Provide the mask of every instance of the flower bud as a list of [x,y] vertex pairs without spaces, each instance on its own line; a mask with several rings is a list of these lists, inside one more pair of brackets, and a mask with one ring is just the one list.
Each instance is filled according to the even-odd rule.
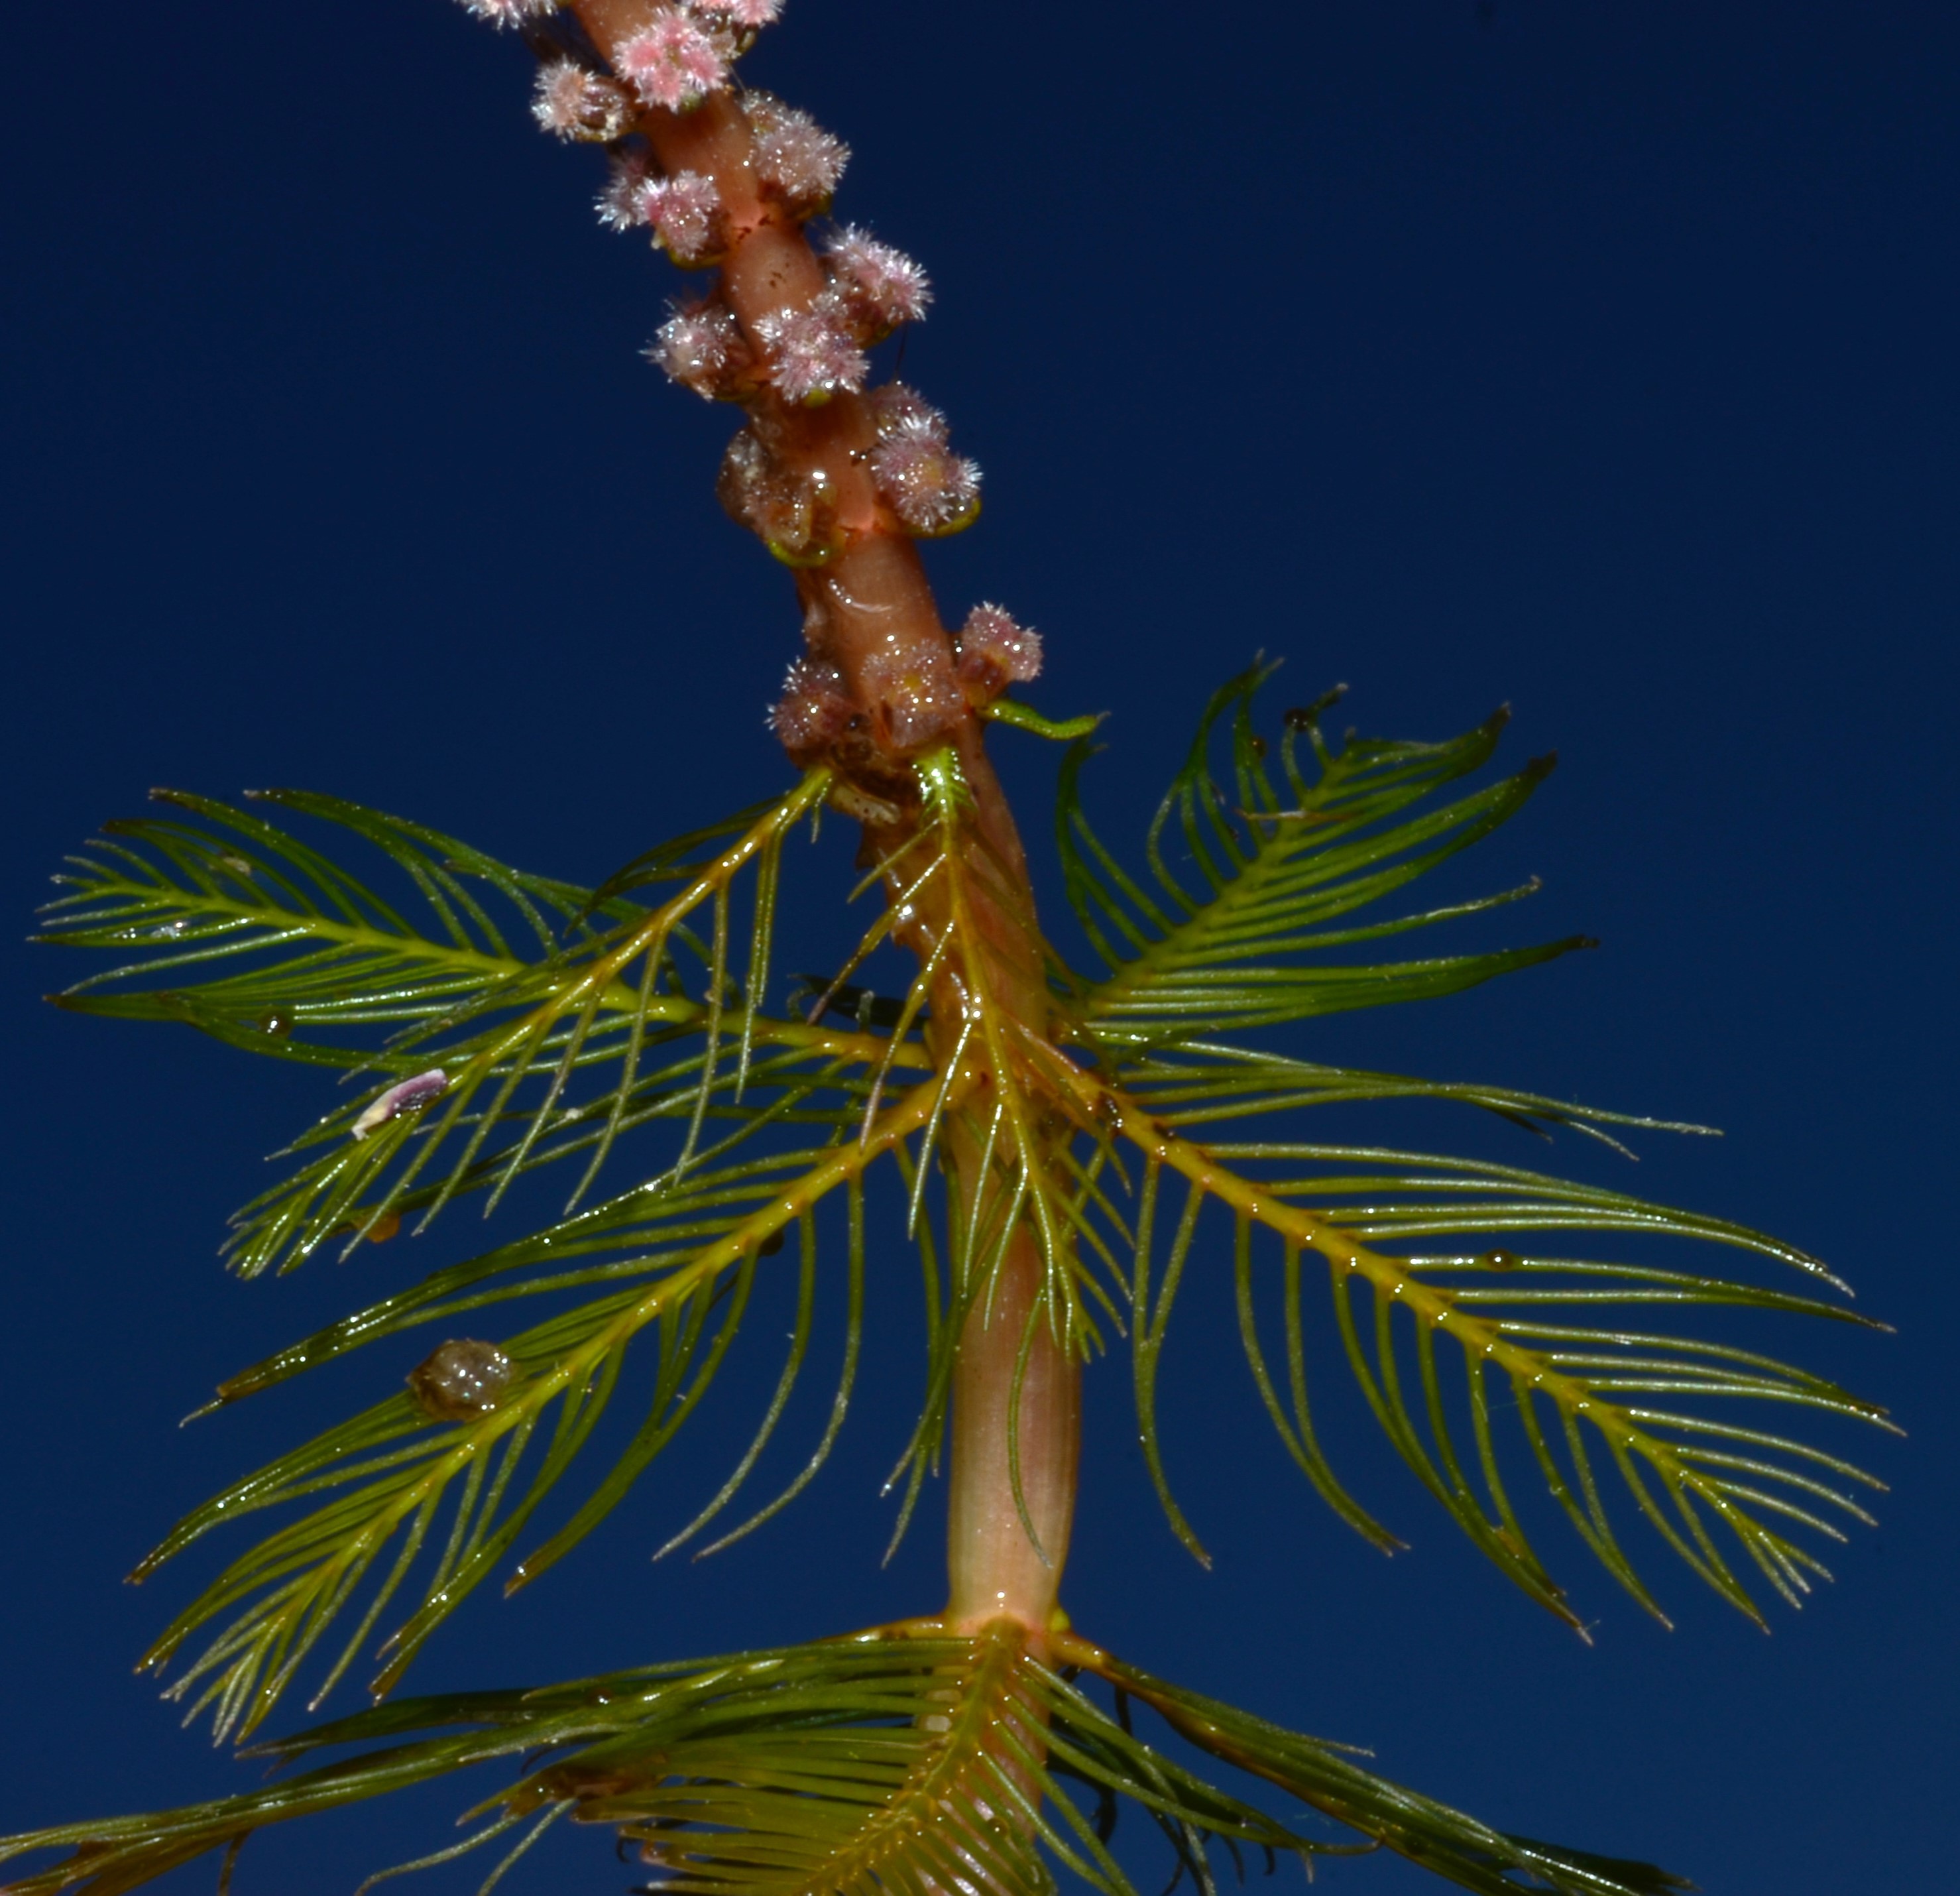
[[768,724],[795,762],[804,767],[818,760],[850,730],[859,715],[836,666],[808,657],[796,660],[786,674],[782,696],[768,714]]
[[721,196],[712,178],[692,170],[682,170],[666,178],[649,178],[641,188],[641,205],[646,221],[676,264],[697,267],[711,261],[727,247],[727,218]]
[[645,354],[675,381],[710,400],[737,399],[754,365],[748,346],[731,311],[720,302],[711,301],[677,311],[660,329]]
[[870,470],[879,496],[912,534],[930,537],[954,533],[972,524],[978,513],[981,471],[976,464],[950,451],[944,417],[905,390],[903,398],[877,405],[880,439],[870,455]]
[[781,202],[797,218],[806,218],[822,210],[830,201],[850,155],[848,147],[832,135],[822,131],[806,113],[790,107],[767,93],[751,93],[745,101],[745,110],[755,136],[754,169],[765,194]]
[[941,645],[892,639],[860,661],[860,684],[868,707],[886,728],[891,746],[902,751],[918,753],[946,741],[966,715],[966,703]]
[[569,59],[553,59],[539,67],[534,88],[531,110],[540,127],[565,140],[609,143],[623,136],[632,118],[633,103],[625,89],[609,77],[595,73]]
[[956,671],[969,701],[978,706],[999,696],[1010,683],[1030,681],[1039,674],[1042,656],[1042,637],[1034,629],[1022,627],[1003,608],[988,602],[975,607],[956,636]]
[[607,183],[595,201],[594,209],[600,222],[608,228],[623,231],[643,226],[648,221],[644,192],[654,175],[651,159],[645,153],[633,151],[612,154]]
[[826,246],[832,287],[851,319],[861,341],[877,341],[904,323],[922,320],[932,294],[923,267],[894,247],[877,241],[856,227],[847,227]]
[[824,565],[843,549],[844,535],[838,519],[833,483],[821,470],[807,474],[784,468],[752,426],[740,432],[729,444],[718,481],[717,492],[729,515],[763,539],[772,554],[788,565],[802,567]]
[[695,11],[724,20],[736,26],[751,31],[775,23],[780,17],[783,0],[690,0]]
[[472,15],[501,29],[517,26],[530,21],[542,18],[555,11],[559,0],[463,0],[463,3]]
[[868,364],[842,304],[834,293],[826,292],[803,309],[781,311],[760,319],[755,331],[769,353],[768,378],[787,401],[799,405],[818,406],[842,390],[861,389],[868,372]]
[[728,58],[714,35],[682,7],[663,4],[652,8],[641,29],[619,46],[612,62],[621,77],[633,87],[646,105],[685,111],[727,84],[729,76]]

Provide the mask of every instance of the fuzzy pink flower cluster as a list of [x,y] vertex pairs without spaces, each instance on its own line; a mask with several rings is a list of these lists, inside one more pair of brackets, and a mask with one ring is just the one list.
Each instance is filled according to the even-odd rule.
[[803,309],[779,311],[765,317],[756,323],[756,334],[769,352],[768,379],[788,402],[801,405],[817,406],[840,391],[861,389],[868,372],[868,364],[846,308],[834,292],[826,292]]
[[556,11],[559,0],[462,0],[468,11],[475,18],[483,20],[501,30],[522,24],[527,21],[541,18]]
[[978,512],[981,472],[976,463],[951,452],[947,418],[905,385],[894,383],[876,391],[871,400],[880,441],[870,456],[870,468],[878,493],[909,531],[921,536],[936,536],[956,531],[971,524]]
[[724,304],[713,301],[677,311],[661,328],[645,353],[674,381],[710,400],[733,399],[740,381],[752,365],[748,346],[734,315]]
[[932,295],[924,267],[894,247],[876,241],[856,226],[847,226],[826,245],[832,284],[867,342],[880,339],[904,323],[922,320]]
[[1020,625],[1004,609],[989,602],[975,606],[956,637],[956,672],[970,701],[978,704],[998,697],[1010,683],[1031,681],[1040,674],[1043,651],[1039,632]]
[[[613,63],[622,78],[632,84],[647,104],[673,110],[687,110],[728,83],[733,61],[747,45],[747,35],[775,21],[781,11],[781,0],[674,0],[654,8],[643,26],[617,48]],[[507,3],[530,4],[532,0],[507,0]]]
[[768,713],[768,725],[795,760],[813,760],[846,733],[857,715],[841,671],[833,664],[807,657],[797,659],[788,669],[780,700]]
[[681,5],[664,5],[654,8],[644,26],[617,48],[613,62],[620,76],[633,86],[646,104],[673,110],[687,110],[727,83],[732,49],[723,37]]
[[749,94],[743,104],[756,141],[754,162],[757,177],[765,190],[783,202],[795,216],[807,217],[822,209],[832,196],[850,157],[848,146],[818,126],[808,113],[789,106],[772,95],[759,91]]
[[601,224],[610,229],[623,231],[641,226],[646,221],[644,191],[654,175],[650,158],[638,151],[612,154],[607,183],[596,199],[593,206]]
[[533,116],[540,127],[563,139],[609,143],[623,136],[631,121],[633,101],[617,81],[567,59],[555,59],[539,67],[531,104]]
[[864,656],[859,666],[860,688],[885,725],[892,741],[904,750],[915,751],[943,741],[956,727],[966,712],[966,699],[943,652],[892,637]]
[[651,225],[657,237],[677,264],[696,266],[709,260],[726,247],[727,233],[724,202],[713,180],[703,174],[684,170],[666,178],[649,178],[641,190],[641,220]]

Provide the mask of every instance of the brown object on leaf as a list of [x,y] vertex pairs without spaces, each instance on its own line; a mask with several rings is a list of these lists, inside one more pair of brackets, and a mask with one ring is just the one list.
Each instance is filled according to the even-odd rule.
[[447,1421],[466,1420],[491,1413],[514,1378],[515,1368],[508,1356],[495,1344],[474,1339],[446,1340],[411,1373],[406,1381],[418,1404],[434,1419]]

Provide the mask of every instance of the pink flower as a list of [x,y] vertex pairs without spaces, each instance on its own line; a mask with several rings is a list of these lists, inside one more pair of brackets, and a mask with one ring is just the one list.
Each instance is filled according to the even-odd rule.
[[485,21],[500,29],[517,26],[527,21],[542,17],[555,11],[559,0],[462,0],[469,12],[474,17]]
[[861,686],[866,697],[888,728],[892,742],[902,750],[916,751],[943,741],[966,715],[966,700],[947,663],[943,649],[892,639],[865,655],[859,668]]
[[730,73],[727,59],[710,32],[679,7],[666,4],[653,8],[644,26],[618,48],[613,62],[620,75],[632,84],[648,105],[684,111],[726,84]]
[[765,94],[756,92],[746,100],[746,110],[756,139],[754,161],[756,176],[765,190],[784,202],[797,216],[807,216],[822,209],[834,193],[849,158],[848,148],[818,126],[809,116]]
[[921,403],[924,413],[909,414],[881,432],[883,438],[870,457],[871,472],[879,494],[904,524],[917,535],[934,536],[956,531],[971,524],[978,513],[981,471],[975,463],[950,451],[943,418]]
[[752,30],[774,24],[780,16],[784,0],[691,0],[696,11],[727,19],[737,26]]
[[903,323],[921,320],[932,295],[924,268],[895,247],[878,242],[856,227],[847,227],[826,245],[832,282],[869,340],[883,336]]
[[978,703],[998,697],[1010,682],[1026,682],[1039,675],[1042,655],[1041,635],[1032,629],[1022,627],[1003,609],[988,602],[974,607],[956,638],[957,674],[970,701]]
[[708,400],[729,399],[741,374],[751,366],[747,346],[733,313],[721,303],[708,303],[677,311],[661,328],[646,354],[675,381]]
[[816,406],[842,390],[861,388],[869,369],[867,360],[853,333],[845,309],[833,293],[826,292],[803,310],[781,311],[761,319],[755,326],[757,336],[770,352],[769,380],[791,403]]
[[769,726],[798,763],[810,763],[847,733],[858,715],[841,672],[832,664],[807,657],[794,661],[785,677],[783,696],[767,715]]
[[610,78],[591,72],[570,60],[549,60],[539,69],[531,107],[539,126],[564,139],[609,142],[623,135],[632,115],[632,101],[624,89]]
[[703,174],[686,170],[668,178],[650,178],[641,188],[641,201],[644,221],[651,224],[676,263],[686,266],[705,263],[725,247],[727,240],[723,202],[714,180]]
[[650,159],[638,152],[613,155],[607,184],[595,201],[595,209],[601,223],[609,228],[622,231],[645,225],[648,221],[644,195],[652,176]]
[[895,381],[871,390],[866,399],[881,440],[895,433],[908,424],[915,424],[936,430],[942,441],[948,437],[948,425],[943,413],[929,403],[909,386]]

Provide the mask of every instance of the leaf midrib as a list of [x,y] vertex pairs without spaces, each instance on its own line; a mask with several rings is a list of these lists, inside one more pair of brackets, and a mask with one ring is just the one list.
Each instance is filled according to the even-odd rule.
[[[437,942],[423,935],[395,934],[373,924],[355,925],[275,907],[250,907],[233,900],[196,898],[179,888],[177,906],[200,914],[269,931],[272,939],[221,946],[211,950],[211,958],[275,948],[296,939],[315,939],[378,957],[403,959],[504,979],[536,970],[549,964]],[[632,1012],[638,1008],[639,997],[631,985],[615,980],[601,991],[600,1004],[611,1012]],[[132,968],[93,977],[63,991],[78,994],[103,982],[148,970]],[[103,888],[141,894],[135,884],[110,883]]]

